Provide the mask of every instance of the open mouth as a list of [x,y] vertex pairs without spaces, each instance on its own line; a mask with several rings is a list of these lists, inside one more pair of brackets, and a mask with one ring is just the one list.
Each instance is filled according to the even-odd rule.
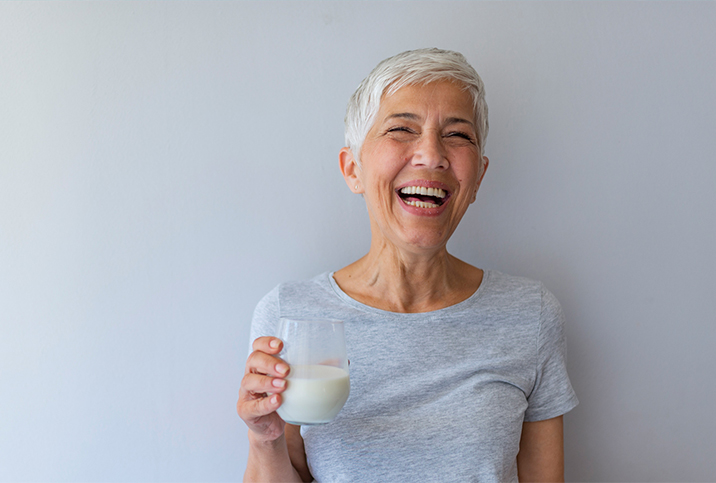
[[398,190],[398,195],[406,204],[420,208],[438,208],[447,200],[448,194],[445,190],[438,188],[430,188],[419,186],[407,186]]

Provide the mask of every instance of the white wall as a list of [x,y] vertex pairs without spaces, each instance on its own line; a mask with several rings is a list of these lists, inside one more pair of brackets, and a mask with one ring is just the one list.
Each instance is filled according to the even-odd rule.
[[379,60],[406,49],[430,46],[461,50],[482,75],[487,87],[491,126],[487,149],[491,164],[477,202],[450,243],[453,253],[478,266],[541,279],[560,299],[568,316],[569,370],[582,404],[566,417],[567,478],[576,481],[715,481],[716,419],[713,414],[716,325],[716,195],[713,188],[716,177],[716,2],[500,3],[403,2],[267,3],[1,2],[0,21],[0,481],[220,481],[240,479],[246,459],[246,431],[234,410],[253,306],[275,284],[343,266],[366,252],[369,228],[361,198],[348,193],[337,168],[345,103],[357,84]]

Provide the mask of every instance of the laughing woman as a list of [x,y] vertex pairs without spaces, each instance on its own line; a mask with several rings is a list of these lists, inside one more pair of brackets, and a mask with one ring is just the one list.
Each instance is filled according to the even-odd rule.
[[[250,452],[244,481],[305,481],[334,482],[381,481],[563,481],[562,415],[578,404],[565,369],[563,319],[559,303],[540,283],[472,266],[447,253],[446,245],[469,206],[473,203],[490,161],[484,155],[488,124],[483,81],[460,53],[426,48],[403,53],[381,62],[360,85],[349,102],[346,118],[346,147],[339,152],[340,168],[350,190],[363,195],[370,220],[372,245],[364,257],[341,269],[306,281],[281,284],[258,304],[252,324],[253,351],[248,358],[236,409],[249,428]],[[334,318],[344,320],[351,375],[351,395],[341,413],[330,424],[300,427],[285,423],[277,414],[289,367],[278,357],[283,342],[274,337],[281,316]]]

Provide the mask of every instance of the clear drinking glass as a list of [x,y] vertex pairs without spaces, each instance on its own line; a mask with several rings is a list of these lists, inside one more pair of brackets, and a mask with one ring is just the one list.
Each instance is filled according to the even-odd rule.
[[283,349],[279,356],[291,366],[287,381],[287,388],[282,394],[283,402],[277,411],[280,417],[288,423],[300,425],[312,425],[328,423],[339,413],[349,396],[350,386],[343,322],[339,320],[304,318],[281,318],[277,336],[284,342]]

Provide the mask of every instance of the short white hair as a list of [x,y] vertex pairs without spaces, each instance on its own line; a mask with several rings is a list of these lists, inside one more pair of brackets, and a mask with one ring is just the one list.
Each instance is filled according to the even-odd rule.
[[424,85],[438,81],[448,80],[460,85],[471,94],[473,101],[474,117],[480,152],[484,155],[486,138],[489,129],[488,112],[483,81],[463,55],[457,52],[432,48],[403,52],[380,62],[360,84],[349,100],[345,118],[345,141],[359,165],[360,150],[367,135],[374,123],[383,96],[388,96],[407,85]]

